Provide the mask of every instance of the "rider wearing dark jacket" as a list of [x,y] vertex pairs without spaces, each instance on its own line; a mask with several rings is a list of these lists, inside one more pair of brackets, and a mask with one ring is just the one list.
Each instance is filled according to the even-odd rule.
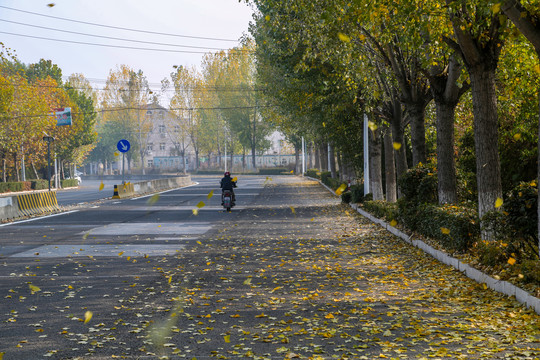
[[235,203],[235,199],[234,188],[237,187],[236,182],[231,177],[229,172],[225,172],[224,176],[221,180],[220,182],[220,186],[222,190],[222,203],[223,201],[223,190],[227,190],[231,191],[232,195],[232,200],[233,204]]

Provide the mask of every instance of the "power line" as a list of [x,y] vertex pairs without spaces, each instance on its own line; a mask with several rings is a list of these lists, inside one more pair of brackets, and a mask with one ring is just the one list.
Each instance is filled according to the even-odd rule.
[[156,51],[163,52],[182,53],[205,54],[209,52],[199,51],[175,50],[162,49],[148,48],[143,48],[126,46],[116,45],[100,44],[84,42],[67,40],[56,39],[36,36],[26,35],[0,31],[0,33],[5,34],[23,37],[52,41],[70,43],[97,46],[113,48],[131,49],[133,50]]
[[49,15],[42,14],[24,10],[17,9],[0,5],[0,8],[6,9],[19,12],[26,13],[38,16],[72,22],[95,26],[122,30],[149,34],[170,36],[177,37],[195,39],[204,40],[219,41],[238,42],[238,40],[227,39],[195,36],[182,35],[143,30],[128,28],[114,26],[82,21]]
[[65,33],[72,34],[101,38],[106,39],[123,41],[139,43],[146,44],[166,46],[177,47],[193,48],[197,49],[220,50],[228,50],[228,49],[209,47],[195,46],[174,44],[154,42],[149,41],[137,40],[121,38],[91,34],[60,29],[57,29],[43,26],[35,25],[13,21],[2,19],[0,21],[31,27]]
[[[97,114],[106,112],[123,111],[130,110],[149,111],[162,110],[171,111],[175,110],[186,111],[206,111],[211,110],[215,111],[232,110],[249,110],[263,108],[276,107],[276,105],[259,105],[255,106],[251,106],[225,107],[193,107],[165,108],[159,107],[151,108],[131,107],[127,107],[106,109],[102,109],[94,111],[84,112],[73,112],[73,114],[82,115],[93,114]],[[8,116],[8,118],[15,119],[29,118],[44,117],[55,116],[50,113],[45,114],[28,115],[14,116]]]

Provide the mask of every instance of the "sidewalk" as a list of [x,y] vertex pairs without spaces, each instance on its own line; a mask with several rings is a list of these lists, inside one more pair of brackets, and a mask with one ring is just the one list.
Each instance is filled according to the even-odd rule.
[[119,335],[117,340],[132,343],[125,336],[139,338],[139,348],[117,349],[116,356],[168,355],[172,358],[256,358],[260,359],[315,358],[371,359],[376,358],[393,358],[540,359],[540,317],[511,299],[484,288],[452,268],[442,264],[361,217],[330,194],[317,183],[294,177],[275,177],[253,208],[231,214],[231,222],[174,260],[163,260],[162,272],[165,280],[150,291],[129,300],[133,317],[130,334]]

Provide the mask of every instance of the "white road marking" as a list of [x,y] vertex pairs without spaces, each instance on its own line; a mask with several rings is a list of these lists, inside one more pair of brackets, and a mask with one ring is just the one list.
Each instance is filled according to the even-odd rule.
[[91,230],[79,233],[82,235],[106,235],[110,236],[121,235],[190,235],[200,235],[206,233],[211,228],[211,224],[208,222],[201,222],[199,223],[165,223],[161,224],[155,223],[113,223],[105,226],[93,228]]
[[92,245],[79,244],[75,245],[45,245],[15,254],[11,255],[10,257],[22,258],[23,257],[37,258],[84,257],[128,257],[161,256],[174,255],[181,250],[185,248],[185,245],[178,244],[172,245],[165,244],[143,245],[126,244],[108,245]]
[[71,211],[61,213],[44,216],[34,218],[25,220],[17,221],[9,223],[0,224],[0,227],[8,226],[23,223],[39,220],[42,220],[48,218],[64,215],[77,212],[80,210],[73,210]]

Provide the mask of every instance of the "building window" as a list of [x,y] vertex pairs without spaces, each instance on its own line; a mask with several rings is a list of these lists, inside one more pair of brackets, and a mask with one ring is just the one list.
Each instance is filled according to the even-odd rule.
[[160,150],[165,150],[166,146],[166,144],[164,143],[160,143]]
[[148,143],[147,145],[147,149],[148,151],[152,151],[153,149],[153,143]]
[[161,124],[160,126],[159,124],[159,133],[164,133],[166,132],[166,128],[165,125]]
[[148,167],[152,167],[154,166],[154,162],[153,159],[149,159],[148,161],[147,159],[147,165]]
[[180,132],[180,126],[179,125],[175,125],[174,128],[174,132],[176,133]]

